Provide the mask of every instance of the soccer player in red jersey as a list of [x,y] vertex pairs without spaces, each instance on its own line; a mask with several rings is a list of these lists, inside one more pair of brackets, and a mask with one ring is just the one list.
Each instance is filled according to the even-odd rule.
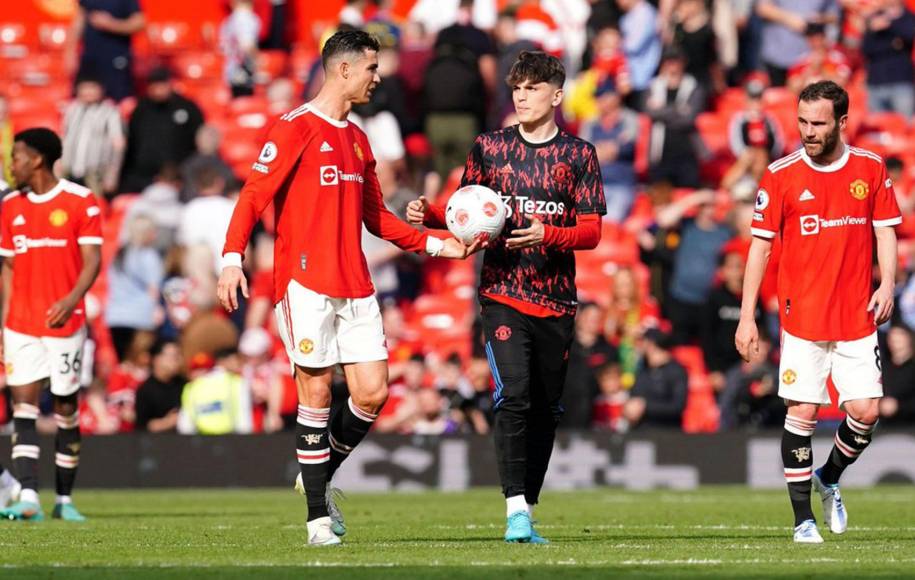
[[12,460],[22,485],[19,501],[0,513],[0,517],[21,520],[39,520],[44,518],[37,492],[39,446],[36,428],[40,390],[49,378],[58,430],[56,436],[56,502],[52,517],[73,521],[84,520],[71,501],[81,442],[79,429],[78,396],[84,342],[86,338],[84,296],[99,274],[102,239],[100,209],[91,190],[55,177],[51,168],[63,151],[59,137],[49,129],[35,128],[20,132],[14,138],[12,170],[18,189],[4,197],[0,211],[0,254],[3,258],[4,307],[3,312],[3,356],[13,400],[14,430]]
[[[560,129],[555,123],[555,110],[562,102],[565,73],[560,60],[541,52],[522,52],[506,80],[511,89],[520,124],[480,135],[469,153],[461,185],[480,184],[500,192],[510,211],[503,234],[491,243],[485,255],[479,291],[487,354],[496,386],[494,397],[494,435],[500,476],[507,507],[507,529],[504,537],[507,542],[546,543],[532,527],[531,511],[538,502],[553,446],[555,431],[563,412],[560,402],[564,385],[577,305],[574,250],[596,248],[601,236],[601,217],[606,211],[601,176],[594,146]],[[422,198],[408,204],[408,221],[438,228],[444,223],[444,211],[433,208]]]
[[[876,326],[889,320],[894,306],[894,285],[897,256],[894,226],[901,224],[901,216],[883,160],[874,153],[844,144],[841,134],[847,123],[848,94],[831,80],[810,84],[799,94],[798,119],[803,148],[771,164],[760,182],[752,228],[753,239],[746,268],[740,321],[734,341],[746,361],[758,351],[758,333],[753,315],[762,278],[774,238],[780,235],[783,245],[778,272],[778,294],[782,332],[779,394],[789,406],[782,438],[784,472],[795,517],[794,542],[822,543],[810,505],[811,482],[822,498],[825,519],[832,533],[844,533],[848,519],[838,486],[839,476],[869,445],[878,417],[878,403],[883,394]],[[839,404],[848,415],[835,434],[835,444],[824,465],[814,471],[811,440],[816,424],[818,406],[830,404],[826,383],[830,374],[839,393]],[[872,273],[873,238],[880,272],[880,286],[873,292]]]
[[[220,303],[230,311],[237,309],[237,288],[247,297],[247,284],[241,266],[251,229],[271,200],[275,203],[277,228],[274,274],[274,302],[279,331],[295,373],[299,399],[296,445],[301,479],[296,486],[304,489],[308,505],[308,540],[311,545],[337,544],[346,527],[332,497],[330,483],[336,469],[367,433],[387,398],[387,351],[379,307],[361,247],[361,227],[405,250],[450,258],[463,258],[484,245],[481,241],[467,246],[452,237],[442,240],[420,232],[397,219],[383,204],[372,150],[364,133],[346,119],[352,105],[367,102],[378,83],[377,40],[363,31],[340,31],[329,38],[321,52],[326,81],[314,100],[283,115],[273,123],[252,172],[242,190],[228,230],[218,291]],[[336,364],[342,364],[351,397],[334,417],[330,417],[332,374]]]

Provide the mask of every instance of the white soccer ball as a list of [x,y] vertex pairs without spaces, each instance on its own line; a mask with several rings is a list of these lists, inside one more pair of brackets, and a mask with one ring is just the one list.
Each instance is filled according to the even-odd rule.
[[479,234],[488,234],[488,239],[493,240],[499,236],[505,224],[507,209],[501,197],[494,191],[485,186],[477,185],[469,185],[459,189],[451,196],[447,205],[445,216],[448,229],[455,237],[467,244],[471,244]]

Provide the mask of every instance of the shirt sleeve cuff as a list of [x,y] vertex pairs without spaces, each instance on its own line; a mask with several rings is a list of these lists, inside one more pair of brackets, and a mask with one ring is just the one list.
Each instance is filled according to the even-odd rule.
[[751,228],[751,234],[755,236],[767,239],[771,239],[775,237],[777,233],[768,230],[757,228]]
[[5,248],[0,248],[0,257],[13,257],[15,254],[14,250]]
[[896,217],[883,220],[873,220],[872,223],[873,227],[890,227],[898,225],[902,223],[902,219],[901,215]]
[[231,266],[241,268],[242,266],[242,254],[234,252],[230,252],[223,255],[222,260],[222,269],[226,268]]
[[438,256],[444,248],[444,241],[433,236],[428,236],[426,242],[426,253],[431,256]]
[[79,245],[103,245],[103,238],[95,236],[82,236],[77,239]]

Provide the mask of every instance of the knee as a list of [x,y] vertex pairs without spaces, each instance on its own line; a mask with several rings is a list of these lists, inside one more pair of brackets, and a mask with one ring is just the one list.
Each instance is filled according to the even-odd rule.
[[848,415],[858,422],[870,425],[875,424],[879,418],[879,400],[874,399],[866,401],[858,401],[854,404],[850,403],[846,404],[846,411]]
[[796,403],[789,406],[789,415],[793,416],[793,417],[807,421],[817,421],[818,405],[807,403]]
[[361,389],[357,392],[351,392],[351,398],[353,402],[358,408],[371,414],[378,414],[386,402],[389,394],[388,387],[386,382],[381,382],[368,388]]
[[531,409],[530,401],[524,397],[510,395],[506,396],[503,395],[498,397],[495,402],[496,407],[496,411],[520,414],[527,414]]

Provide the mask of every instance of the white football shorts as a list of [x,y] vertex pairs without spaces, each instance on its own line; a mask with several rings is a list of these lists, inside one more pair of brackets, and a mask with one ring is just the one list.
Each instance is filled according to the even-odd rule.
[[87,332],[84,326],[79,332],[67,337],[40,337],[19,333],[6,328],[3,333],[4,357],[7,384],[13,387],[24,385],[49,378],[51,393],[58,396],[68,396],[77,392],[81,385],[81,373],[84,362],[83,358]]
[[388,356],[380,309],[375,296],[354,299],[329,297],[306,288],[294,280],[289,284],[282,300],[275,305],[275,314],[279,333],[290,361],[296,365],[308,368],[323,368],[341,364],[387,360]]
[[839,396],[839,406],[850,400],[877,398],[883,397],[880,355],[876,332],[869,336],[851,341],[812,341],[793,336],[783,330],[782,337],[779,388],[779,396],[791,401],[829,405],[830,400],[826,383],[830,373]]

